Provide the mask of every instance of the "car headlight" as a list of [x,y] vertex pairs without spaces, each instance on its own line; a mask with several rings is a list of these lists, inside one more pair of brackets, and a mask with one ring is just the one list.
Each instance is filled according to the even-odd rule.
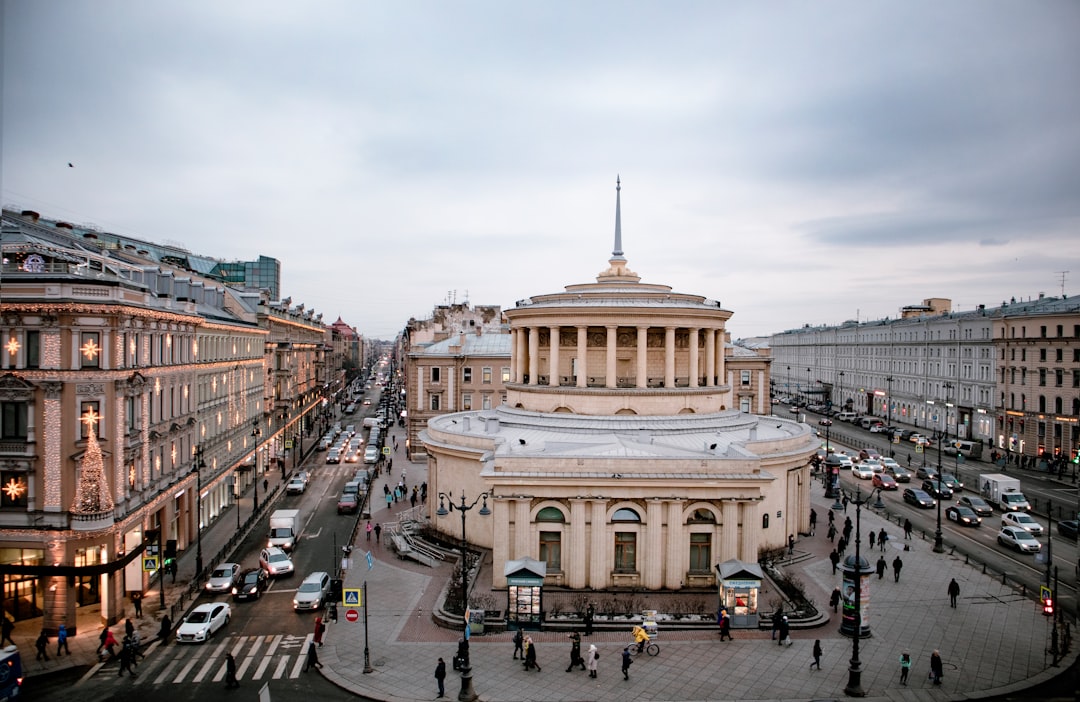
[[232,590],[232,594],[235,595],[238,593],[238,589],[235,587],[233,587]]

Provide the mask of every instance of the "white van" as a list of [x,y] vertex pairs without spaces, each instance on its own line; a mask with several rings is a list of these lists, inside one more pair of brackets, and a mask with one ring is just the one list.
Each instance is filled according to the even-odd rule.
[[870,416],[868,417],[863,417],[860,422],[861,427],[865,429],[869,429],[875,425],[879,424],[883,424],[883,421],[876,417]]
[[946,443],[941,447],[944,454],[951,455],[958,454],[970,459],[980,460],[982,453],[982,443],[965,440],[954,440]]
[[854,412],[846,412],[841,412],[836,415],[836,419],[839,421],[850,422],[859,415]]

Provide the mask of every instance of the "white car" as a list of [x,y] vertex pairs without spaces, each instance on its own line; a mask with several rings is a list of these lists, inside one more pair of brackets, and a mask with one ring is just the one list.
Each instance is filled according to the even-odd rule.
[[297,590],[293,600],[294,610],[316,610],[320,608],[326,599],[330,586],[330,576],[325,572],[315,572],[306,577]]
[[866,459],[861,463],[865,466],[869,467],[873,473],[880,473],[884,472],[884,464],[880,460],[872,459]]
[[1006,526],[1002,528],[997,537],[998,543],[1005,546],[1009,546],[1019,551],[1027,553],[1037,553],[1041,551],[1041,544],[1036,540],[1034,536],[1022,528]]
[[856,478],[869,480],[873,478],[874,472],[871,467],[862,463],[854,464],[851,469],[852,473]]
[[303,478],[297,477],[293,477],[287,485],[286,490],[286,494],[302,494],[305,492],[307,485]]
[[210,592],[221,593],[230,591],[234,579],[236,575],[240,570],[240,565],[236,563],[222,563],[214,569],[205,585],[205,591]]
[[176,633],[176,642],[181,643],[201,643],[207,640],[228,623],[231,617],[231,609],[228,603],[222,602],[203,604],[195,607],[183,620]]
[[1019,527],[1027,531],[1032,534],[1041,535],[1044,530],[1041,524],[1028,514],[1024,512],[1011,512],[1003,514],[1001,522],[1002,527],[1010,526]]
[[288,555],[281,549],[277,547],[268,547],[261,550],[259,561],[260,567],[264,569],[272,577],[288,576],[293,574],[294,570],[294,565]]

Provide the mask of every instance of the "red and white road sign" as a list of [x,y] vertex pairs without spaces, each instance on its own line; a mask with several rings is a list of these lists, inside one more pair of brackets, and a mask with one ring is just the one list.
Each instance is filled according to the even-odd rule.
[[348,622],[357,622],[359,618],[359,613],[357,609],[347,609],[345,613],[345,617]]

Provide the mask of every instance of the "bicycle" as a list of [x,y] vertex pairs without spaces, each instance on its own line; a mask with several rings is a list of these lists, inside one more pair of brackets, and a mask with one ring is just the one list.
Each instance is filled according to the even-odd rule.
[[631,641],[627,646],[632,656],[638,656],[643,650],[650,656],[657,656],[660,651],[659,645],[651,641],[646,641],[641,644],[635,641]]

